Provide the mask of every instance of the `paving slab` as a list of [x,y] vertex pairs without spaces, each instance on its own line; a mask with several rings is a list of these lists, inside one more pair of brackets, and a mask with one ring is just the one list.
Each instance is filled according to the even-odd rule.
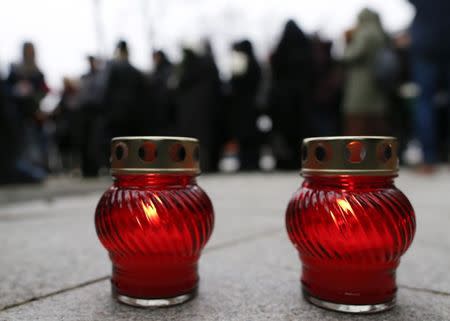
[[[424,176],[418,175],[409,170],[401,171],[396,185],[407,194],[415,209],[417,221],[417,229],[414,241],[411,247],[403,258],[398,273],[398,282],[412,287],[450,293],[450,235],[449,231],[450,223],[450,199],[447,194],[450,190],[450,171],[443,167],[435,176]],[[269,175],[234,177],[224,180],[223,184],[228,184],[227,189],[233,191],[238,199],[252,198],[251,194],[264,196],[259,201],[255,201],[254,207],[260,209],[255,215],[278,217],[284,231],[284,202],[283,198],[290,197],[289,190],[295,191],[302,179],[294,173],[283,173],[275,176]],[[299,265],[297,257],[286,235],[273,241],[280,242],[275,248],[283,250],[273,252],[273,256],[267,256],[268,263],[278,262],[287,268],[298,269]],[[254,189],[239,189],[236,185],[259,186],[256,193]],[[291,250],[294,255],[283,255]],[[237,196],[239,190],[243,197]]]
[[[16,189],[8,198],[22,201],[0,206],[0,281],[0,311],[0,320],[145,320],[290,320],[348,320],[350,316],[326,311],[313,307],[302,300],[298,283],[300,264],[295,251],[287,237],[284,226],[284,212],[289,198],[301,183],[301,177],[293,172],[272,174],[214,175],[201,177],[199,181],[213,201],[216,212],[216,227],[201,262],[202,283],[199,298],[185,305],[171,309],[151,310],[133,309],[114,302],[110,297],[109,281],[103,280],[110,272],[110,264],[106,254],[97,240],[93,223],[93,212],[98,199],[108,183],[91,181],[85,189],[82,181],[70,189],[60,182],[57,188],[34,191],[28,201],[30,190]],[[399,306],[390,312],[377,315],[351,318],[357,320],[450,320],[450,258],[448,254],[450,249],[450,199],[447,195],[450,190],[450,172],[443,168],[438,174],[430,177],[418,176],[403,170],[397,184],[411,200],[416,210],[418,226],[415,242],[403,259],[398,274],[399,290]],[[3,200],[0,189],[0,205]]]
[[81,207],[79,210],[71,210],[55,215],[45,216],[40,219],[30,218],[23,220],[0,220],[0,250],[2,254],[0,274],[0,309],[6,306],[29,300],[71,286],[106,275],[111,271],[106,261],[107,257],[96,240],[92,214],[86,214]]
[[[303,300],[301,296],[297,272],[275,267],[267,263],[267,257],[280,250],[273,239],[282,239],[280,235],[255,240],[209,252],[205,254],[200,265],[201,281],[199,296],[192,301],[177,307],[150,310],[130,307],[117,303],[111,298],[109,281],[102,281],[19,307],[9,309],[0,313],[0,320],[125,320],[228,320],[309,320],[390,320],[415,321],[420,320],[441,321],[450,319],[450,294],[434,294],[427,291],[418,291],[405,288],[401,288],[398,295],[398,305],[391,311],[374,315],[355,316],[327,311],[313,306]],[[260,251],[265,248],[269,251]]]
[[[420,242],[414,242],[412,246],[403,257],[397,273],[397,278],[398,284],[413,288],[422,289],[438,292],[450,293],[450,258],[448,250],[438,247],[430,246]],[[275,237],[271,237],[271,246],[266,248],[258,247],[262,243],[255,243],[253,250],[256,253],[265,253],[265,264],[269,265],[275,268],[281,267],[286,270],[294,271],[300,275],[301,265],[296,251],[285,233],[281,233]],[[240,255],[245,255],[241,251]]]
[[[34,201],[0,207],[0,250],[2,254],[0,274],[0,309],[83,283],[104,277],[109,274],[111,269],[106,252],[101,246],[96,236],[93,218],[96,204],[101,194],[97,193],[91,195],[68,198],[64,197],[49,201]],[[283,222],[275,217],[267,216],[254,216],[246,213],[253,207],[250,201],[242,201],[240,211],[227,206],[233,202],[217,202],[215,206],[216,216],[215,229],[206,249],[208,251],[241,241],[249,240],[283,230]],[[217,195],[225,194],[228,186],[214,183],[210,191]]]
[[104,177],[93,179],[83,179],[79,177],[62,176],[60,177],[52,177],[41,184],[21,185],[12,185],[0,186],[0,204],[14,203],[33,200],[40,200],[44,199],[48,200],[52,200],[60,197],[78,195],[84,195],[104,189],[111,184],[111,177]]

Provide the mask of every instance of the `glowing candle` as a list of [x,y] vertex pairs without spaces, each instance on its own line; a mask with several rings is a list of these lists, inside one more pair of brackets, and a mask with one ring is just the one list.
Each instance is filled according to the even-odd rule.
[[213,208],[210,200],[204,191],[197,185],[195,177],[200,173],[198,141],[190,138],[150,137],[120,137],[112,140],[112,174],[114,178],[113,186],[105,192],[98,204],[95,217],[96,228],[99,239],[108,252],[113,265],[112,282],[113,295],[122,303],[138,306],[149,307],[168,306],[182,303],[195,296],[198,284],[198,275],[197,268],[200,255],[213,230],[214,220]]
[[365,313],[382,311],[390,308],[395,304],[396,288],[395,274],[401,257],[411,244],[415,231],[415,216],[412,206],[404,194],[393,185],[398,170],[397,141],[392,137],[326,137],[306,139],[303,144],[302,156],[303,160],[302,174],[304,181],[301,187],[293,196],[287,208],[286,223],[288,234],[299,253],[302,264],[302,275],[301,280],[304,296],[312,303],[321,307],[344,312]]

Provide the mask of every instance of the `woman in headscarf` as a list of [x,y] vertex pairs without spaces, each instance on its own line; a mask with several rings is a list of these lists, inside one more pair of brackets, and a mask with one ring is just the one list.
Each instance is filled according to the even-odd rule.
[[198,46],[192,45],[183,47],[183,59],[179,71],[178,80],[178,84],[176,88],[176,104],[177,106],[175,114],[176,124],[176,131],[178,135],[193,137],[199,139],[202,144],[202,148],[200,159],[202,166],[202,170],[207,171],[214,170],[216,166],[215,147],[217,139],[217,129],[218,125],[217,118],[221,95],[221,85],[218,71],[214,61],[212,55],[206,51],[203,44]]
[[312,53],[310,41],[294,21],[290,20],[285,27],[280,41],[270,60],[272,72],[272,84],[269,97],[270,113],[273,121],[274,131],[279,143],[274,148],[277,159],[277,166],[280,168],[290,169],[299,167],[300,161],[298,151],[302,137],[308,134],[308,122],[306,115],[308,108],[311,103],[312,65]]
[[385,114],[387,103],[386,93],[377,81],[375,73],[375,63],[377,55],[383,48],[387,46],[388,40],[383,28],[378,14],[372,10],[363,9],[358,17],[358,23],[356,28],[352,35],[344,54],[343,61],[346,65],[347,69],[347,78],[344,95],[343,110],[345,119],[344,124],[344,131],[346,135],[381,135],[386,134],[387,127],[386,125]]

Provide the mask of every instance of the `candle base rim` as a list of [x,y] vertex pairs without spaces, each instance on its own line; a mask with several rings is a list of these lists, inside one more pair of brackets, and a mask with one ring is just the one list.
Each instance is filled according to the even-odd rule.
[[311,295],[307,291],[303,291],[303,295],[306,300],[312,304],[318,307],[328,310],[345,313],[356,314],[370,314],[377,313],[389,310],[395,306],[396,302],[396,296],[391,300],[387,302],[374,304],[352,304],[338,303],[324,300]]
[[137,298],[123,295],[113,290],[112,295],[117,301],[126,305],[143,308],[154,308],[169,307],[182,304],[191,300],[197,296],[197,288],[188,293],[182,294],[174,297],[164,298]]

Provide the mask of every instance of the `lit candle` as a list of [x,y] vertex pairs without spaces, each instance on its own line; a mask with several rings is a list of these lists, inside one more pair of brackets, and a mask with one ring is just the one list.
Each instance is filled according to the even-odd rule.
[[293,196],[287,209],[286,224],[289,236],[299,253],[302,264],[302,274],[301,281],[304,295],[308,301],[321,307],[342,312],[367,313],[382,311],[395,306],[396,288],[395,274],[401,258],[412,242],[416,226],[413,208],[404,194],[393,185],[398,170],[397,141],[392,137],[325,137],[305,139],[302,152],[302,174],[304,181],[301,187]]
[[201,252],[212,233],[214,222],[213,206],[206,193],[197,185],[195,177],[200,173],[199,160],[199,144],[196,139],[171,137],[120,137],[112,140],[111,170],[114,180],[113,186],[106,191],[100,200],[96,209],[95,222],[98,236],[102,244],[108,251],[113,267],[111,283],[113,294],[120,302],[136,306],[147,307],[168,306],[183,303],[195,296],[198,284],[198,262]]

